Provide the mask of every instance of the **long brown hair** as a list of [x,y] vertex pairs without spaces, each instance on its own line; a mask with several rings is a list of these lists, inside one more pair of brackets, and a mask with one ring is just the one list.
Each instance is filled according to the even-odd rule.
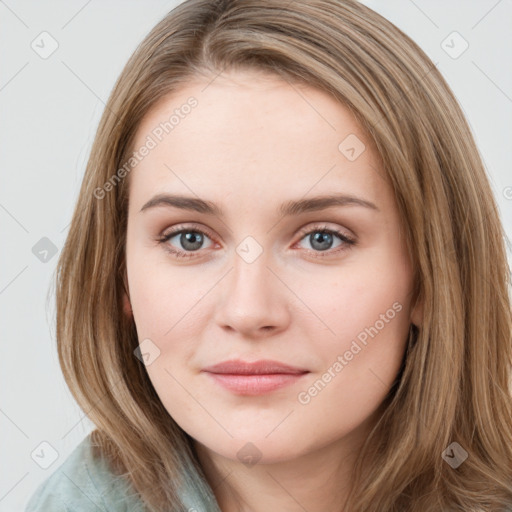
[[[501,510],[512,503],[512,419],[510,382],[512,357],[510,282],[503,231],[481,157],[457,100],[434,64],[413,41],[389,21],[354,0],[187,0],[174,9],[148,34],[127,63],[111,93],[96,134],[70,228],[57,268],[57,335],[59,359],[66,382],[76,400],[98,428],[91,434],[98,453],[107,459],[114,470],[128,480],[150,511],[182,510],[178,489],[183,483],[203,498],[208,511],[215,509],[215,500],[187,435],[172,419],[158,398],[143,364],[133,354],[139,343],[133,322],[123,312],[122,299],[125,288],[125,247],[129,170],[120,171],[133,153],[133,138],[142,119],[158,101],[198,75],[214,77],[224,69],[259,69],[295,83],[305,83],[325,91],[351,110],[374,142],[394,190],[415,268],[415,299],[423,301],[423,321],[408,346],[403,369],[383,414],[359,453],[347,510],[363,512],[465,510]],[[455,469],[441,454],[459,445],[468,457]]]

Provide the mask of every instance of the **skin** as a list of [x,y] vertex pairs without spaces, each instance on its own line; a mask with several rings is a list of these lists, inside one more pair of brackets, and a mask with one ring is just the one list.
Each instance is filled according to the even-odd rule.
[[[410,323],[421,324],[421,311],[411,308],[412,270],[394,196],[372,143],[348,110],[325,92],[303,85],[296,85],[257,71],[223,73],[214,80],[200,78],[159,102],[140,123],[134,146],[140,147],[154,128],[193,95],[199,104],[131,171],[126,251],[129,294],[125,298],[126,313],[133,314],[140,342],[148,338],[161,353],[146,369],[157,393],[170,415],[191,437],[222,511],[338,511],[346,498],[354,457],[381,413],[380,406],[397,375],[404,353]],[[248,361],[271,358],[310,371],[291,385],[259,396],[243,396],[224,389],[200,369],[235,357]],[[345,205],[283,217],[276,212],[282,202],[334,193],[353,195],[375,204],[377,210],[357,205]],[[159,193],[180,194],[212,201],[224,210],[223,217],[163,205],[140,211],[144,204]],[[375,324],[397,302],[402,308],[337,374],[331,367],[365,328]],[[156,239],[174,227],[207,230],[202,243],[195,250],[177,235],[163,243]],[[323,251],[312,239],[322,226],[356,239],[356,245],[349,246],[335,235]],[[367,148],[352,162],[337,147],[350,134],[355,134]],[[335,376],[306,405],[297,398],[330,368]],[[263,252],[250,264],[235,251],[246,236],[252,236]],[[255,465],[244,464],[236,453],[249,442],[256,446],[261,457]],[[165,246],[191,253],[191,258],[177,258],[165,250]]]

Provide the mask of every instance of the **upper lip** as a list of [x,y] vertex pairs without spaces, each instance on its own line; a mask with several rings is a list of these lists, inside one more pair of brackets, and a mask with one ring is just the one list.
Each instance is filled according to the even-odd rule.
[[308,372],[308,370],[292,366],[273,360],[260,360],[253,362],[248,362],[236,359],[238,360],[229,360],[210,366],[203,368],[203,371],[221,374],[240,374],[244,375],[263,374],[299,374]]

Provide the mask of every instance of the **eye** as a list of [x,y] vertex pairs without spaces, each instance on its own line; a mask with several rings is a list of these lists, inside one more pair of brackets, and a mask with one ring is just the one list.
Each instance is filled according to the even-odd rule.
[[[178,227],[158,238],[158,242],[164,245],[165,250],[177,257],[193,257],[195,252],[199,251],[204,243],[205,238],[212,239],[207,232],[201,229],[195,227],[183,228]],[[176,243],[180,246],[177,247],[170,242],[176,237]]]
[[[310,244],[311,250],[315,253],[327,253],[325,254],[315,254],[315,256],[323,257],[338,253],[350,249],[357,241],[340,230],[327,228],[324,224],[323,226],[317,226],[308,230],[302,230],[300,234],[303,235],[300,241],[305,240]],[[341,242],[339,244],[335,250],[331,250],[336,238]]]
[[[163,245],[165,250],[174,256],[180,258],[191,258],[201,249],[208,248],[203,246],[205,239],[209,239],[212,243],[209,248],[213,246],[212,237],[208,231],[194,226],[188,227],[178,226],[158,237],[157,241]],[[340,230],[334,229],[329,229],[327,226],[323,225],[307,229],[303,229],[299,234],[301,237],[300,241],[305,240],[309,243],[311,248],[307,251],[314,253],[315,257],[323,257],[330,256],[349,249],[356,244],[356,240]],[[332,246],[338,238],[339,243],[333,251]],[[176,239],[174,243],[179,247],[170,242],[174,239]]]

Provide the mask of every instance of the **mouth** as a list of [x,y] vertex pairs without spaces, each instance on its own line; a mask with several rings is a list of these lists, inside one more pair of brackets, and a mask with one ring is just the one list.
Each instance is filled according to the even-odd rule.
[[294,383],[310,372],[305,369],[288,365],[277,361],[267,360],[262,360],[254,362],[247,362],[239,360],[230,360],[211,366],[205,368],[201,371],[208,375],[218,384],[236,394],[245,395],[259,395],[273,391]]

